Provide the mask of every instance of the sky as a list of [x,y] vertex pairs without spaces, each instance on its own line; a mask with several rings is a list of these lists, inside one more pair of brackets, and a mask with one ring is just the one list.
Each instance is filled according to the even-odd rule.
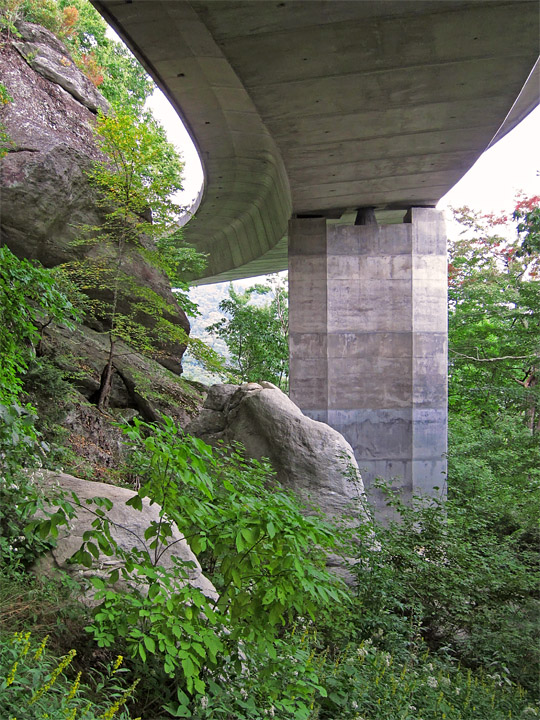
[[[510,211],[513,206],[513,200],[519,190],[529,195],[540,195],[540,106],[515,128],[481,156],[465,176],[442,198],[437,207],[442,210],[451,207],[460,207],[464,205],[483,212]],[[179,198],[180,203],[188,206],[197,195],[203,180],[203,173],[196,149],[177,115],[161,92],[157,90],[149,101],[149,105],[165,127],[169,138],[182,153],[185,164],[184,191]]]

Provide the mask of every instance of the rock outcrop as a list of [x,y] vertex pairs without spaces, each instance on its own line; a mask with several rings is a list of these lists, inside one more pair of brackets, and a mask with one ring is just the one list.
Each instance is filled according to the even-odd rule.
[[[77,577],[108,577],[110,572],[121,567],[121,560],[114,556],[101,555],[89,569],[68,562],[69,558],[82,546],[84,532],[91,530],[95,515],[91,512],[92,504],[85,507],[86,501],[97,497],[110,499],[114,506],[105,514],[110,524],[111,536],[121,549],[127,551],[148,549],[143,534],[151,523],[159,520],[159,505],[151,505],[148,498],[143,499],[143,508],[139,511],[125,504],[135,493],[131,490],[96,482],[87,481],[62,473],[42,471],[37,481],[49,496],[62,491],[69,501],[73,491],[82,503],[71,520],[70,527],[60,526],[56,546],[40,558],[34,569],[40,574],[50,574],[59,569]],[[179,563],[187,573],[186,582],[202,591],[208,598],[217,599],[217,594],[213,585],[203,574],[199,562],[175,526],[167,548],[157,548],[160,553],[159,565],[167,569],[172,569]],[[83,600],[92,605],[94,592],[90,589]]]
[[355,514],[366,518],[363,483],[352,449],[343,436],[327,425],[308,418],[284,393],[270,382],[235,385],[214,385],[209,391],[203,408],[198,416],[187,427],[187,431],[211,444],[237,442],[243,445],[248,456],[257,459],[267,457],[277,473],[277,480],[285,487],[293,489],[311,504],[334,516],[351,510],[351,502],[355,507]]
[[153,360],[134,351],[119,342],[108,412],[100,412],[94,403],[100,386],[102,369],[108,356],[107,337],[85,326],[70,328],[51,325],[45,329],[40,345],[40,353],[62,371],[72,388],[66,397],[50,395],[45,385],[36,396],[36,390],[29,389],[40,413],[46,413],[50,402],[63,414],[61,422],[67,433],[63,441],[73,452],[76,459],[73,472],[98,479],[105,478],[112,472],[120,470],[126,458],[124,436],[114,422],[128,422],[135,416],[148,422],[160,421],[162,415],[166,415],[183,427],[198,413],[204,399],[200,385],[185,380]]
[[[96,191],[89,183],[86,174],[93,162],[103,159],[94,139],[93,130],[96,109],[106,109],[107,102],[74,64],[65,47],[53,34],[37,25],[21,22],[18,27],[22,37],[18,39],[4,39],[0,47],[0,77],[14,101],[0,107],[0,119],[11,141],[10,151],[0,162],[0,230],[2,242],[19,256],[39,260],[46,268],[101,253],[98,246],[73,245],[80,238],[82,226],[100,226],[103,220],[96,202]],[[167,278],[133,248],[128,252],[124,265],[125,270],[138,284],[151,289],[167,302],[166,318],[189,334],[189,322],[177,303]],[[179,343],[163,343],[157,360],[174,372],[181,372],[181,359],[185,346]],[[130,312],[129,299],[123,298],[119,310],[126,315]],[[153,324],[152,317],[143,314],[138,319],[150,328]],[[96,317],[92,326],[97,330],[104,330],[103,324]]]

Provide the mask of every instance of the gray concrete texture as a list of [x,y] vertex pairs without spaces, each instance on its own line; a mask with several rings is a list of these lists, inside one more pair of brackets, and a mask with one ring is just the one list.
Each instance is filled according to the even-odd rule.
[[374,206],[381,222],[412,206],[432,206],[454,185],[489,144],[517,124],[538,102],[540,76],[530,74],[538,56],[538,0],[274,0],[92,0],[142,61],[185,122],[199,150],[205,173],[205,190],[195,219],[186,226],[186,238],[210,258],[200,282],[213,282],[286,269],[287,263],[285,236],[290,214],[319,214],[335,220],[359,207]]
[[442,215],[433,209],[412,208],[409,224],[386,226],[334,226],[321,219],[293,219],[289,227],[289,244],[291,397],[311,418],[325,421],[344,435],[352,446],[373,504],[382,509],[382,496],[372,488],[376,476],[395,481],[407,498],[414,493],[431,494],[445,487],[447,419],[447,350],[446,243]]

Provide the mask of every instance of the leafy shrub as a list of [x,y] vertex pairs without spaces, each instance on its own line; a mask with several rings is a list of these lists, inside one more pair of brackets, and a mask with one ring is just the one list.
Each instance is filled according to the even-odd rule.
[[34,561],[37,556],[50,546],[48,542],[33,534],[24,530],[30,519],[30,511],[29,499],[34,496],[36,491],[32,481],[28,476],[22,473],[11,473],[6,477],[0,477],[0,570],[26,568]]
[[534,639],[538,635],[540,603],[537,593],[539,582],[538,547],[524,547],[522,534],[518,531],[502,535],[485,507],[452,500],[445,502],[414,499],[412,506],[405,505],[390,491],[390,502],[400,518],[385,527],[378,525],[374,529],[381,546],[375,554],[368,548],[353,569],[358,579],[358,608],[368,612],[360,624],[370,633],[378,626],[383,630],[391,651],[400,645],[402,652],[409,653],[410,636],[419,631],[432,649],[440,650],[472,667],[483,667],[503,673],[534,691],[540,665],[540,654]]
[[0,367],[0,402],[10,401],[17,397],[22,388],[22,376],[27,369],[29,360],[35,352],[35,346],[39,339],[38,325],[42,322],[63,321],[76,314],[75,309],[66,295],[58,289],[55,278],[55,273],[27,260],[17,258],[6,246],[0,246],[0,345],[2,349],[2,363]]
[[[140,511],[144,496],[161,506],[159,521],[151,523],[141,539],[145,550],[122,551],[113,539],[107,513],[112,504],[103,498],[94,500],[94,530],[84,533],[84,544],[73,559],[89,567],[101,553],[122,558],[122,570],[111,573],[109,580],[112,585],[122,576],[129,585],[128,592],[108,586],[100,577],[93,580],[100,602],[89,630],[100,646],[109,647],[123,643],[142,675],[160,677],[161,687],[170,678],[187,693],[168,703],[178,718],[187,711],[189,696],[204,696],[210,679],[225,662],[238,676],[249,657],[248,646],[273,661],[277,658],[276,644],[282,627],[300,614],[314,617],[330,602],[345,602],[346,594],[339,582],[324,569],[325,552],[336,546],[332,530],[316,516],[307,516],[292,495],[275,485],[269,466],[244,460],[238,453],[221,456],[200,440],[184,435],[168,418],[159,427],[137,421],[125,430],[132,449],[132,463],[142,488],[127,503]],[[174,522],[196,553],[203,553],[206,567],[220,594],[217,600],[206,598],[201,591],[186,584],[188,568],[179,562],[173,570],[167,570],[159,563],[163,552],[170,546]],[[75,495],[45,520],[34,525],[41,535],[55,534],[57,525],[66,522],[79,502]]]
[[32,493],[31,483],[20,471],[21,466],[35,465],[47,450],[35,428],[36,412],[32,405],[23,403],[23,378],[35,355],[35,346],[39,340],[38,326],[42,321],[63,320],[76,313],[70,301],[57,287],[54,273],[26,260],[20,260],[6,247],[0,247],[0,346],[2,350],[2,362],[0,366],[0,500],[0,545],[3,555],[3,563],[28,563],[40,547],[40,543],[24,534],[23,529],[27,521],[28,510],[26,502]]
[[536,716],[539,710],[521,687],[512,684],[505,671],[474,672],[428,652],[419,640],[405,662],[398,660],[392,653],[382,650],[377,646],[383,636],[378,635],[377,639],[370,639],[349,647],[332,658],[323,656],[314,659],[314,665],[323,664],[319,669],[320,682],[326,687],[327,697],[318,698],[319,709],[311,717],[323,720],[368,720],[481,720],[500,720],[504,718]]

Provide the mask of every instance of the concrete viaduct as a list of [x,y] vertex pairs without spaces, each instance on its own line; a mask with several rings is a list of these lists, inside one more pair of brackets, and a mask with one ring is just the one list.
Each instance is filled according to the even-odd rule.
[[209,255],[208,269],[199,282],[210,283],[289,268],[291,397],[307,414],[340,430],[353,445],[368,488],[374,477],[395,478],[405,497],[414,492],[431,492],[445,484],[447,404],[446,377],[446,241],[444,223],[434,206],[484,151],[518,123],[538,102],[539,3],[533,0],[91,0],[146,67],[181,116],[198,149],[205,172],[205,188],[197,214],[186,228],[187,239]]

